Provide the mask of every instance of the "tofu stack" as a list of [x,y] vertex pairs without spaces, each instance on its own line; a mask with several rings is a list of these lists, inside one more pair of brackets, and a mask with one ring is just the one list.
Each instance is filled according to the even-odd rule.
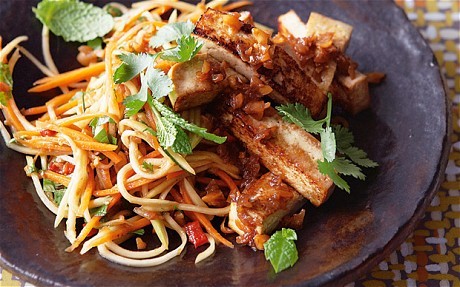
[[352,26],[316,13],[311,13],[309,20],[305,23],[292,11],[280,16],[278,20],[278,34],[273,35],[255,26],[249,13],[224,12],[208,9],[196,24],[194,35],[205,44],[199,54],[189,62],[177,64],[168,72],[176,87],[176,92],[171,99],[174,109],[180,111],[213,102],[215,118],[253,154],[259,157],[260,161],[268,171],[258,179],[254,180],[232,199],[228,225],[239,234],[238,242],[262,249],[263,237],[277,228],[283,219],[295,213],[309,200],[313,205],[318,206],[325,202],[334,188],[332,180],[318,171],[317,160],[323,160],[320,141],[294,124],[283,121],[273,108],[272,104],[300,103],[307,107],[315,119],[324,115],[329,91],[333,94],[333,100],[353,115],[369,107],[370,99],[366,76],[357,70],[357,65],[345,53],[352,34]]

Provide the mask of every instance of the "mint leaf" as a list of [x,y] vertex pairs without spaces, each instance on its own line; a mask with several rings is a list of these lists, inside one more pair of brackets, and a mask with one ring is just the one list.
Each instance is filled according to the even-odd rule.
[[107,213],[108,204],[107,204],[94,208],[90,209],[89,211],[91,216],[105,216]]
[[153,100],[151,103],[152,106],[161,113],[161,115],[176,125],[186,130],[196,134],[206,139],[214,142],[218,144],[221,144],[226,141],[226,137],[221,137],[207,132],[207,130],[194,124],[190,123],[171,110],[170,108],[156,100]]
[[186,133],[180,128],[176,126],[177,131],[176,138],[173,145],[171,147],[174,152],[182,154],[191,154],[192,152],[192,148],[190,139]]
[[297,236],[294,230],[290,229],[282,228],[282,230],[279,230],[272,235],[268,241],[264,243],[264,252],[266,260],[269,260],[273,267],[276,273],[280,272],[294,265],[298,259],[298,254],[294,240],[297,240]]
[[334,160],[336,152],[336,145],[335,136],[333,132],[332,131],[331,127],[327,127],[327,128],[320,132],[321,144],[321,145],[323,156],[328,162],[332,162]]
[[53,200],[56,205],[59,205],[63,197],[66,190],[66,187],[60,184],[54,182],[48,179],[43,179],[43,191],[53,193]]
[[11,73],[9,67],[9,65],[4,63],[0,63],[0,104],[6,106],[8,102],[12,97],[12,93],[13,81]]
[[333,181],[335,185],[341,189],[345,190],[346,192],[350,193],[350,188],[347,182],[339,176],[336,172],[334,168],[334,166],[331,162],[323,161],[317,161],[318,165],[318,168],[321,173],[330,177]]
[[172,147],[176,139],[176,136],[178,132],[176,127],[174,124],[163,117],[159,117],[157,123],[157,133],[159,142],[162,147],[166,149],[167,148]]
[[288,103],[290,104],[277,106],[276,108],[285,121],[293,123],[302,128],[308,132],[314,134],[320,133],[323,129],[323,124],[326,122],[323,120],[316,121],[312,119],[310,111],[306,107],[299,103],[292,104]]
[[149,66],[153,65],[154,62],[157,56],[153,56],[148,54],[142,53],[138,54],[130,53],[126,53],[117,56],[123,62],[115,71],[113,77],[115,83],[118,84],[128,81],[132,79]]
[[175,41],[183,36],[189,36],[193,31],[195,27],[191,20],[186,22],[170,23],[160,28],[157,32],[150,40],[149,45],[154,48],[156,48],[170,42]]
[[162,59],[177,62],[185,62],[190,60],[199,52],[203,45],[203,43],[192,36],[183,36],[177,40],[177,47],[164,51],[161,56]]
[[56,35],[61,36],[67,41],[87,42],[95,38],[104,36],[112,30],[114,23],[112,16],[102,9],[87,3],[78,1],[70,1],[44,0],[37,5],[33,10],[37,18]]
[[166,96],[173,91],[173,83],[171,79],[161,70],[150,67],[146,73],[146,82],[152,93],[153,98],[160,99]]

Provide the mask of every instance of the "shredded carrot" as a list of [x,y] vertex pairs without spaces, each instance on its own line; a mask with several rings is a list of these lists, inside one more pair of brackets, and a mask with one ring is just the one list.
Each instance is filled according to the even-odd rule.
[[44,106],[39,106],[30,108],[23,110],[22,114],[25,116],[35,115],[42,114],[47,112],[47,108],[46,105],[42,105]]
[[70,178],[68,177],[52,171],[50,170],[44,170],[42,176],[45,180],[46,179],[53,181],[53,182],[61,184],[67,187],[70,183]]
[[123,159],[120,155],[113,151],[104,151],[103,154],[116,164],[117,164],[123,160]]
[[168,180],[176,178],[182,175],[188,174],[187,173],[187,172],[183,170],[181,170],[179,171],[173,172],[166,175],[166,179]]
[[71,252],[77,248],[96,226],[99,223],[102,216],[93,216],[90,221],[86,223],[76,239],[72,244],[72,245],[64,250],[67,252]]
[[[80,245],[86,237],[90,236],[92,231],[96,231],[94,229],[99,223],[103,216],[93,216],[90,221],[86,223],[78,236],[75,241],[71,246],[66,249],[67,253],[72,251]],[[118,195],[113,196],[106,210],[110,210],[115,204],[119,202],[121,198],[121,194],[116,194]]]
[[92,194],[97,197],[101,197],[111,195],[119,194],[117,187],[111,187],[113,188],[98,190],[94,190]]
[[43,151],[44,154],[51,151],[55,151],[67,153],[71,153],[72,149],[68,146],[64,145],[60,145],[60,144],[51,140],[45,140],[38,138],[33,138],[29,140],[25,140],[18,138],[15,137],[16,141],[21,144],[27,147],[44,150]]
[[239,189],[233,180],[228,174],[223,171],[219,169],[214,169],[213,172],[214,173],[218,176],[227,184],[230,189],[230,191],[235,191]]
[[[93,242],[92,243],[89,247],[91,248],[119,238],[131,232],[135,231],[144,227],[151,224],[149,219],[145,218],[142,218],[130,224],[126,224],[114,231],[110,231],[105,234]],[[104,232],[103,230],[99,232]]]
[[96,168],[96,171],[99,182],[104,189],[108,189],[113,187],[110,176],[110,173],[108,169],[106,169]]
[[240,1],[232,3],[231,3],[222,7],[221,10],[226,11],[230,11],[246,6],[248,6],[254,4],[250,1]]
[[143,157],[145,158],[157,158],[161,156],[161,153],[157,150],[155,150],[153,151],[148,154]]
[[7,103],[7,105],[3,107],[6,112],[5,116],[8,123],[12,125],[17,131],[24,130],[24,127],[11,107],[11,105],[15,105],[14,100],[13,98],[10,98]]
[[[200,213],[194,212],[194,214],[196,218],[207,231],[210,234],[217,240],[226,246],[232,248],[234,247],[232,243],[223,237],[222,236],[212,225],[212,224],[208,218],[204,215]],[[180,191],[183,197],[185,203],[189,204],[193,204],[193,203],[187,192],[182,182],[180,185]]]
[[104,61],[90,66],[77,69],[51,77],[47,77],[37,81],[38,85],[28,90],[28,92],[41,92],[49,90],[60,86],[64,86],[84,80],[100,74],[105,70],[105,66]]
[[[77,100],[73,100],[69,102],[56,108],[55,110],[55,114],[58,116],[64,113],[74,107],[78,105],[78,101]],[[45,121],[50,119],[50,118],[49,114],[44,114],[43,116],[39,118],[39,121]]]
[[126,189],[128,190],[132,190],[133,189],[149,183],[154,181],[154,179],[141,178],[132,182],[128,182],[126,185]]
[[86,187],[81,197],[81,201],[80,206],[78,212],[80,214],[84,214],[82,213],[88,208],[89,202],[90,202],[92,193],[94,189],[95,185],[94,173],[92,169],[88,171],[88,178],[87,182]]
[[47,107],[49,105],[51,105],[57,107],[62,105],[68,102],[77,92],[81,91],[80,89],[76,89],[71,91],[70,92],[59,95],[46,102]]

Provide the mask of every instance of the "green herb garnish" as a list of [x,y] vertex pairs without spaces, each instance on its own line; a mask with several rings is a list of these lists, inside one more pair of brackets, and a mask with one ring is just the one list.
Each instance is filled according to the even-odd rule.
[[[359,166],[366,167],[377,167],[377,163],[367,158],[367,154],[362,150],[353,146],[354,138],[351,132],[347,129],[338,125],[332,127],[330,123],[332,114],[332,95],[328,93],[327,115],[323,120],[314,121],[308,109],[299,103],[278,106],[277,109],[284,120],[295,124],[307,131],[311,133],[320,135],[321,143],[321,147],[324,159],[323,161],[318,161],[318,168],[321,173],[327,175],[333,180],[334,184],[345,191],[350,192],[350,188],[348,184],[339,174],[352,176],[361,180],[365,180],[365,176],[362,172]],[[342,155],[337,155],[337,151]]]
[[91,4],[74,0],[42,0],[33,10],[37,18],[56,35],[63,37],[65,41],[75,41],[83,43],[105,35],[111,31],[114,24],[113,17],[108,13],[102,9]]
[[264,243],[264,252],[266,260],[269,260],[274,269],[276,273],[280,272],[294,265],[298,259],[298,252],[294,241],[298,239],[295,231],[291,229],[282,228],[273,234],[268,241]]
[[8,102],[12,97],[12,93],[13,81],[9,66],[9,65],[4,63],[0,63],[0,104],[6,106]]
[[52,193],[53,195],[53,200],[56,205],[59,205],[63,197],[66,190],[66,186],[59,184],[47,179],[43,179],[43,190],[46,192]]

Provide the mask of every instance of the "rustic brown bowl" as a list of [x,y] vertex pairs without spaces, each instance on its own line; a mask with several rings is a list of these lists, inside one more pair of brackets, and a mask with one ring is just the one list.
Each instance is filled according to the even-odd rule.
[[[440,184],[447,161],[450,125],[449,106],[438,66],[431,50],[408,20],[403,11],[390,1],[256,1],[250,9],[257,21],[275,28],[278,15],[293,8],[305,21],[312,10],[345,21],[355,27],[348,53],[359,63],[362,72],[379,71],[387,74],[385,81],[371,90],[373,96],[371,108],[350,120],[358,145],[367,151],[380,165],[377,169],[366,171],[368,178],[365,183],[352,182],[352,191],[350,195],[338,190],[325,205],[319,208],[308,206],[306,226],[298,234],[299,260],[294,267],[276,275],[262,254],[242,245],[232,249],[219,246],[213,257],[196,266],[193,261],[197,253],[192,246],[180,257],[158,267],[150,268],[132,268],[116,265],[101,258],[94,250],[83,256],[77,252],[67,253],[63,250],[69,245],[63,234],[63,227],[53,228],[54,215],[45,208],[36,195],[30,179],[22,171],[25,164],[24,157],[0,144],[0,265],[33,284],[48,286],[140,286],[163,285],[207,285],[272,286],[285,285],[316,286],[323,285],[338,286],[358,278],[399,246],[414,228]],[[0,30],[4,43],[19,35],[28,35],[31,39],[24,45],[37,56],[41,55],[40,42],[41,24],[34,18],[31,8],[37,4],[37,0],[0,0]],[[26,59],[21,59],[15,72],[15,94],[20,106],[27,107],[43,102],[45,98],[25,93],[34,81],[42,76]],[[59,68],[64,71],[75,67],[76,46],[52,37],[52,46]]]

